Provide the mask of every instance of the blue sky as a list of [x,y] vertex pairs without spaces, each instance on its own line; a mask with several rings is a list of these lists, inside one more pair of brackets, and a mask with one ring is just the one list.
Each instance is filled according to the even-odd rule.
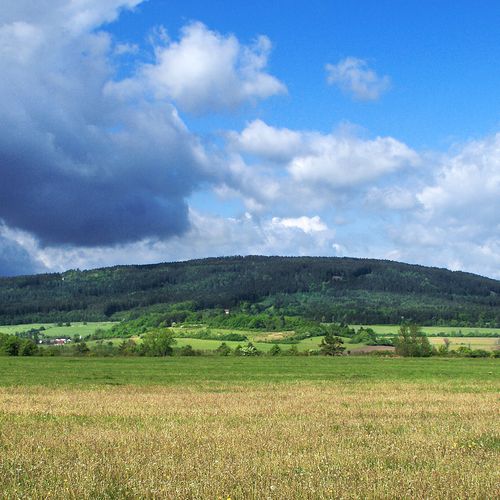
[[[338,121],[349,121],[360,125],[377,134],[397,136],[414,147],[444,148],[451,143],[496,132],[499,125],[500,94],[498,88],[500,82],[499,43],[500,4],[495,1],[404,1],[327,2],[320,0],[285,2],[184,1],[150,0],[133,12],[126,13],[108,29],[118,38],[142,45],[151,27],[160,22],[174,38],[184,24],[194,20],[204,22],[209,28],[222,33],[234,33],[243,43],[249,43],[259,34],[267,35],[274,44],[268,67],[271,73],[288,85],[289,97],[262,103],[251,113],[238,113],[229,124],[237,124],[253,114],[263,117],[274,125],[285,125],[291,128],[316,129],[327,133]],[[352,55],[367,60],[379,73],[390,75],[393,87],[380,102],[368,105],[343,98],[341,93],[325,86],[325,62],[334,62]]]
[[0,275],[7,275],[233,254],[340,255],[383,258],[469,271],[500,278],[500,43],[500,3],[460,1],[269,2],[132,0],[41,0],[34,8],[29,0],[8,0],[0,15],[0,114]]

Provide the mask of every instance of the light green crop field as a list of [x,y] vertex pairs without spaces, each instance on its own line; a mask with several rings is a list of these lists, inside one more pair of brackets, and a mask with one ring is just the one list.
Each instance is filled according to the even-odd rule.
[[44,334],[49,337],[73,337],[80,334],[83,337],[94,333],[97,328],[100,328],[106,330],[110,329],[117,322],[91,322],[87,323],[79,322],[75,322],[68,326],[58,326],[53,323],[39,323],[15,325],[0,325],[0,332],[9,334],[22,333],[34,328],[39,328],[43,326],[45,329]]
[[[184,346],[189,345],[197,350],[205,351],[216,350],[224,341],[233,350],[239,345],[243,347],[247,345],[250,340],[259,351],[267,352],[272,348],[273,344],[269,342],[257,342],[250,334],[247,341],[229,341],[213,340],[189,338],[177,338],[174,347],[180,348]],[[321,342],[322,337],[316,337],[305,339],[296,344],[298,350],[301,352],[318,349]],[[104,342],[111,342],[115,345],[119,345],[124,339],[120,338],[115,338],[111,339],[105,339]],[[346,350],[365,347],[363,344],[349,344],[345,344]],[[291,348],[293,344],[278,344],[284,353]],[[141,339],[133,336],[133,340],[140,344]],[[86,343],[90,346],[94,345],[97,341],[90,341]],[[346,343],[350,339],[344,339]],[[225,331],[226,334],[231,331]]]
[[426,359],[291,357],[228,358],[210,357],[188,358],[0,358],[0,499],[42,498],[109,499],[121,498],[230,499],[435,498],[497,498],[500,490],[500,422],[499,417],[500,361],[492,359]]
[[[500,334],[500,328],[463,327],[431,326],[423,326],[422,331],[430,335],[435,335],[442,334],[442,336],[452,335],[461,332],[464,334],[470,333],[485,334],[489,334],[493,333]],[[357,329],[363,326],[366,328],[371,328],[378,334],[397,334],[400,327],[400,325],[350,325],[354,328]]]
[[[69,326],[58,326],[53,323],[44,323],[13,325],[0,325],[0,332],[11,334],[28,331],[33,328],[45,327],[44,334],[50,337],[73,337],[79,335],[83,337],[94,333],[97,328],[105,330],[109,330],[116,322],[90,322],[86,324],[76,321]],[[212,334],[219,334],[238,333],[246,336],[260,351],[267,352],[272,346],[273,340],[283,339],[293,334],[293,332],[265,332],[250,330],[241,330],[217,328],[210,328]],[[500,339],[492,337],[448,337],[451,342],[450,349],[456,349],[463,345],[474,349],[492,350],[500,347]],[[460,331],[465,334],[470,332],[481,333],[498,332],[498,329],[477,328],[435,327],[423,327],[423,331],[433,335],[443,332],[443,336],[429,338],[433,345],[442,345],[444,336]],[[222,342],[217,340],[194,339],[186,337],[177,339],[178,348],[188,344],[195,349],[204,350],[215,350]],[[317,349],[323,337],[315,337],[302,340],[297,344],[297,349],[301,352]],[[399,325],[364,325],[373,329],[379,335],[396,334],[399,329]],[[186,335],[193,334],[207,327],[201,326],[195,327],[177,327],[173,328],[176,335]],[[350,344],[348,338],[344,338],[346,350],[355,351],[365,348],[365,344]],[[238,344],[244,345],[249,341],[225,341],[233,350]],[[281,349],[285,351],[290,348],[291,344],[280,344]],[[116,344],[120,343],[123,339],[109,339]],[[353,325],[353,328],[358,329],[363,325]]]
[[[472,349],[477,349],[492,350],[498,348],[500,349],[500,338],[480,337],[446,337],[450,342],[450,349],[457,349],[462,346],[468,347]],[[430,343],[437,346],[442,345],[445,337],[429,337]]]

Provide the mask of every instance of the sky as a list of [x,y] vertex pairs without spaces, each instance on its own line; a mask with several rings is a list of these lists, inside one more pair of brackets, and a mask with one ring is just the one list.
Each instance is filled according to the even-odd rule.
[[0,14],[0,276],[5,276],[228,255],[312,255],[380,258],[466,271],[500,279],[500,3],[496,1],[367,0],[356,2],[314,0],[289,2],[202,0],[3,0]]

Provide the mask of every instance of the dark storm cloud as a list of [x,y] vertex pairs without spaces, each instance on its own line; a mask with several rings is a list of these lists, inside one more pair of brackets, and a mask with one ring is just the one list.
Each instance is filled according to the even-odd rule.
[[[94,8],[92,23],[75,21],[71,17],[54,25],[49,15],[43,18],[47,24],[36,24],[36,20],[22,21],[22,12],[0,25],[0,207],[0,217],[9,227],[23,229],[35,235],[43,245],[62,244],[96,246],[135,241],[147,237],[167,237],[183,233],[189,226],[185,199],[206,177],[204,153],[196,138],[187,130],[172,106],[135,93],[133,97],[116,96],[107,88],[113,77],[112,44],[108,35],[89,31],[92,26],[112,18],[115,6],[137,3],[113,1],[86,2]],[[69,33],[68,25],[80,28]]]
[[21,246],[15,242],[1,236],[0,237],[0,276],[13,276],[21,274],[29,274],[40,271],[42,266],[39,265],[33,261],[29,253]]
[[[81,137],[76,141],[55,135],[60,144],[53,146],[54,136],[37,141],[32,133],[13,138],[12,130],[4,131],[0,140],[0,215],[9,226],[23,229],[35,234],[43,244],[102,245],[133,241],[150,236],[166,237],[183,232],[188,227],[187,208],[184,198],[199,181],[202,175],[194,152],[197,146],[189,135],[173,126],[168,117],[169,109],[161,109],[142,117],[153,127],[156,138],[148,132],[146,124],[128,123],[125,130],[120,132],[99,131],[99,137]],[[136,119],[143,113],[135,110],[132,118]],[[89,152],[80,147],[83,141]]]

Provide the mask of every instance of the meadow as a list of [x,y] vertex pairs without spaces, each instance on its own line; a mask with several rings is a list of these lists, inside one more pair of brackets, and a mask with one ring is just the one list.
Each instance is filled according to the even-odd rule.
[[[486,336],[494,334],[500,335],[500,328],[472,327],[439,326],[423,326],[422,331],[430,336],[442,336],[440,337],[448,336],[452,337],[461,334],[465,335],[472,334],[479,336],[483,334]],[[394,324],[370,324],[368,325],[350,325],[354,328],[357,329],[363,326],[366,328],[372,328],[377,334],[384,335],[397,335],[400,325]]]
[[211,498],[215,499],[418,498],[495,498],[500,488],[500,442],[499,410],[500,366],[496,359],[394,358],[349,357],[163,358],[0,358],[0,498]]
[[72,337],[80,335],[83,337],[93,334],[96,329],[108,330],[117,322],[73,322],[68,325],[63,323],[59,325],[54,323],[36,323],[13,325],[0,325],[0,332],[10,334],[22,333],[34,329],[40,329],[42,326],[45,330],[43,332],[45,336],[54,338],[63,337]]
[[[462,346],[468,347],[472,349],[483,349],[489,351],[500,348],[500,339],[490,336],[494,333],[498,333],[498,329],[466,327],[441,327],[423,327],[423,331],[428,334],[431,344],[437,347],[443,344],[445,336],[450,340],[450,349],[455,350]],[[45,328],[43,334],[47,337],[55,338],[60,337],[85,337],[94,334],[97,329],[104,332],[108,331],[118,322],[74,322],[69,324],[39,323],[15,325],[0,325],[0,332],[10,334],[22,333],[34,329]],[[294,332],[260,331],[256,330],[219,328],[211,328],[211,333],[222,335],[235,332],[247,336],[259,351],[266,353],[271,349],[274,341],[281,341]],[[182,326],[173,327],[176,338],[176,347],[181,348],[189,344],[194,349],[202,351],[215,351],[222,341],[196,338],[191,338],[190,334],[195,336],[201,330],[207,328],[201,325],[197,326]],[[356,330],[362,327],[371,328],[379,335],[396,335],[400,325],[352,325]],[[296,345],[298,352],[305,352],[318,349],[322,337],[313,337],[300,340]],[[367,349],[366,344],[358,343],[351,343],[350,338],[344,338],[345,349],[353,353]],[[239,345],[245,345],[246,341],[224,341],[233,350]],[[105,340],[117,345],[124,340],[119,337]],[[482,335],[486,336],[462,337],[455,337],[456,333]],[[292,346],[289,344],[280,344],[281,350],[285,352]],[[94,345],[96,341],[88,341],[89,346]],[[133,337],[135,341],[140,342],[139,337]]]

